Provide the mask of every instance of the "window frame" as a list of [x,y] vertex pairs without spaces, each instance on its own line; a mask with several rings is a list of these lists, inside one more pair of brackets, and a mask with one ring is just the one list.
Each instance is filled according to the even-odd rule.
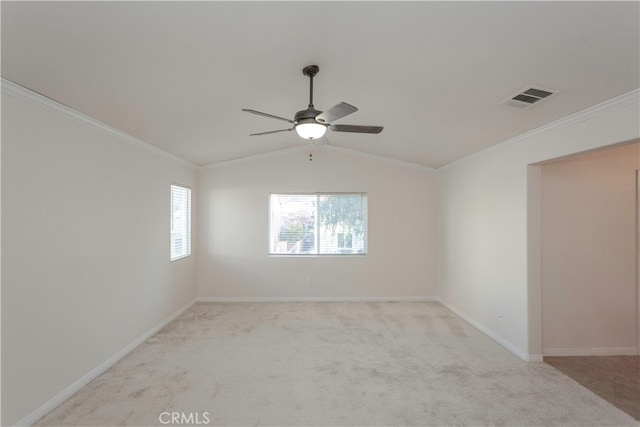
[[[361,192],[273,192],[269,193],[268,210],[268,237],[267,242],[268,246],[267,254],[271,257],[295,257],[299,258],[310,257],[366,257],[369,252],[369,197],[368,192]],[[273,221],[272,214],[272,199],[274,195],[291,196],[316,196],[318,201],[321,196],[342,195],[364,196],[366,200],[364,215],[365,232],[363,236],[364,244],[364,252],[346,253],[277,253],[271,252],[273,247],[273,238],[272,225]],[[319,233],[320,227],[319,222],[315,222],[316,238]],[[319,202],[316,206],[316,214],[318,208]],[[353,232],[350,233],[353,237]]]
[[[191,187],[183,184],[171,183],[170,186],[170,230],[170,261],[173,262],[191,256],[192,252],[192,191]],[[174,214],[174,187],[183,190],[187,190],[186,207],[187,207],[186,224],[186,235],[188,243],[186,246],[186,251],[178,255],[174,255],[174,249],[175,245],[174,241],[174,223],[175,219]]]

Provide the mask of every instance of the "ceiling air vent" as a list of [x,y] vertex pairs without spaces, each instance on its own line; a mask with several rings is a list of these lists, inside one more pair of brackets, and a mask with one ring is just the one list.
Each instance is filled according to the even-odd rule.
[[511,97],[502,102],[502,104],[518,108],[526,108],[530,107],[535,104],[540,102],[545,99],[555,94],[555,92],[543,89],[537,88],[528,88],[523,90]]

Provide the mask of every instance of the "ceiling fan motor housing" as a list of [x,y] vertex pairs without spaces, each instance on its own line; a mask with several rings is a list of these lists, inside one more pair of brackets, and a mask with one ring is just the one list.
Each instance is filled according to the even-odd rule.
[[352,105],[342,102],[334,106],[323,112],[315,109],[313,103],[313,78],[319,71],[318,65],[308,65],[303,68],[303,74],[309,77],[309,102],[308,109],[297,111],[293,120],[249,109],[241,109],[243,111],[262,116],[287,122],[293,124],[291,128],[251,134],[250,136],[259,135],[264,135],[295,130],[300,137],[310,140],[321,138],[328,129],[338,132],[368,133],[373,134],[382,132],[383,126],[334,125],[330,123],[357,111],[358,109]]
[[309,119],[310,119],[315,122],[315,118],[320,114],[323,112],[318,110],[317,111],[314,107],[310,107],[306,109],[299,111],[295,114],[294,120],[296,123],[300,123],[306,120],[308,123]]

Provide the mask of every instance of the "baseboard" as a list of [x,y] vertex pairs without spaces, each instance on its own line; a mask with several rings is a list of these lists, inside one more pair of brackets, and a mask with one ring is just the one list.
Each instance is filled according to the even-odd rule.
[[146,332],[122,349],[76,381],[17,423],[16,426],[31,426],[61,404],[86,385],[104,372],[136,348],[154,335],[169,323],[192,306],[196,301],[194,300],[181,308],[159,324]]
[[531,362],[535,363],[539,363],[543,362],[543,355],[541,354],[529,354],[528,357],[528,361]]
[[435,297],[424,297],[412,296],[410,297],[198,297],[196,302],[436,302],[439,300]]
[[543,349],[543,356],[617,356],[635,356],[640,355],[640,349],[636,347],[610,347],[608,348],[557,348]]
[[518,357],[523,360],[529,362],[542,362],[542,357],[538,355],[530,355],[527,353],[503,338],[499,336],[476,321],[470,318],[444,301],[440,299],[438,301],[444,306],[458,316],[475,327]]

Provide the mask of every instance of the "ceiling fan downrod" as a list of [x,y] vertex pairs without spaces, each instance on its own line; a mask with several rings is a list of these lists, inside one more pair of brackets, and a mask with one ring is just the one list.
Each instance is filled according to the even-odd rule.
[[346,132],[376,134],[382,132],[383,126],[370,126],[333,124],[333,122],[359,110],[355,106],[342,102],[335,105],[324,112],[315,109],[313,102],[313,79],[319,71],[318,65],[308,65],[303,68],[303,75],[310,77],[309,104],[307,109],[296,112],[293,120],[251,109],[242,109],[242,111],[258,115],[291,123],[293,127],[285,129],[250,134],[250,136],[260,135],[264,135],[295,130],[300,137],[307,140],[314,140],[322,137],[325,133],[327,129],[337,132]]
[[304,75],[309,77],[310,79],[310,90],[309,103],[308,107],[312,108],[314,107],[313,102],[313,79],[315,75],[319,72],[319,67],[316,65],[308,65],[310,66],[305,66],[303,69],[303,73]]

